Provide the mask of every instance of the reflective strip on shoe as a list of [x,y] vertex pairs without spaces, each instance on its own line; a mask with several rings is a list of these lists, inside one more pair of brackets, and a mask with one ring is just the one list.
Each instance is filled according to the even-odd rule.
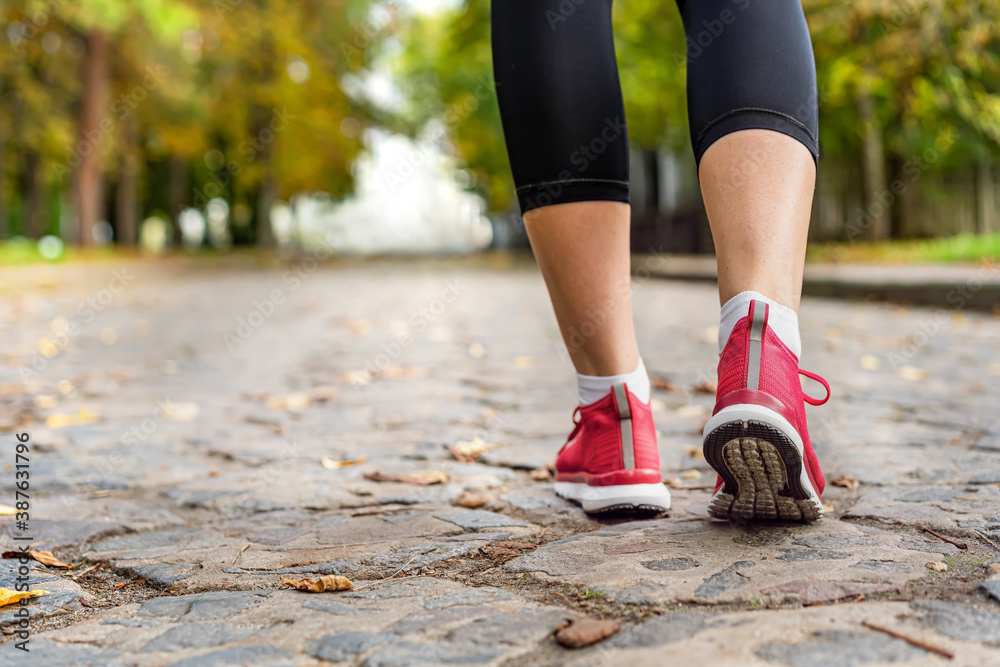
[[752,300],[750,309],[751,321],[747,374],[747,389],[759,389],[759,384],[763,334],[767,318],[768,305],[758,300]]
[[627,395],[627,388],[625,383],[616,383],[612,388],[616,407],[618,411],[622,453],[623,466],[625,470],[635,469],[634,443],[630,408]]

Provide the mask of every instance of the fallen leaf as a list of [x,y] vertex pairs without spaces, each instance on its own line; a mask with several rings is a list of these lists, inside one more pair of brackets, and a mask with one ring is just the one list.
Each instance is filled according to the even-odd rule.
[[918,382],[925,381],[928,377],[928,371],[908,365],[904,365],[899,367],[897,371],[899,376],[903,379],[909,381]]
[[322,466],[327,469],[338,469],[359,464],[366,462],[368,457],[363,455],[358,458],[353,460],[337,460],[326,457],[322,457],[321,462]]
[[519,550],[528,550],[537,548],[537,544],[526,542],[522,542],[510,540],[503,540],[490,544],[494,546]]
[[855,479],[843,474],[831,480],[830,484],[852,490],[859,488],[859,482]]
[[490,495],[483,493],[474,493],[466,491],[455,502],[456,505],[472,509],[481,507],[487,503],[492,499]]
[[546,467],[542,467],[532,470],[530,473],[531,478],[538,481],[544,481],[550,479],[552,476],[550,470]]
[[330,385],[319,385],[311,389],[309,393],[310,397],[315,401],[320,402],[324,402],[340,397],[340,391],[338,387]]
[[399,474],[385,473],[378,470],[363,474],[365,478],[377,482],[385,482],[389,481],[423,485],[443,484],[448,482],[450,478],[448,474],[444,472],[433,470]]
[[0,505],[0,516],[12,516],[14,515],[19,511],[15,508],[7,505]]
[[199,407],[197,403],[191,402],[165,402],[161,405],[164,417],[172,421],[187,422],[193,421],[197,416],[199,412]]
[[650,382],[653,389],[662,391],[673,392],[677,390],[676,386],[666,376],[651,376]]
[[702,475],[700,471],[692,469],[692,470],[683,471],[679,475],[680,479],[695,480],[700,479]]
[[687,455],[693,458],[697,459],[704,460],[704,452],[702,447],[696,447],[691,445],[685,444],[683,446]]
[[41,409],[51,409],[55,407],[57,403],[57,396],[46,394],[39,394],[34,397],[35,406]]
[[691,387],[696,393],[715,394],[717,390],[717,383],[709,380],[702,380]]
[[926,563],[926,567],[931,570],[940,572],[944,572],[948,570],[948,566],[945,562],[939,561],[932,561]]
[[18,602],[23,599],[38,597],[49,593],[48,591],[39,589],[26,592],[18,592],[5,588],[0,588],[0,607],[12,604]]
[[830,514],[834,513],[835,509],[833,503],[827,503],[822,505],[825,514]]
[[319,593],[327,591],[335,591],[350,590],[354,588],[353,583],[346,577],[339,575],[326,575],[315,579],[311,578],[293,579],[281,577],[282,583],[299,590],[314,593]]
[[2,554],[3,559],[20,558],[24,552],[38,562],[48,566],[72,569],[73,565],[62,562],[49,551],[29,550],[27,552],[13,551],[7,551]]
[[86,407],[82,407],[75,415],[60,413],[51,414],[46,420],[46,426],[53,429],[76,425],[83,425],[93,423],[98,420],[98,416]]
[[296,393],[283,396],[273,396],[268,398],[266,402],[267,407],[273,409],[279,409],[297,412],[304,410],[311,404],[311,396],[307,393]]
[[862,369],[873,371],[881,369],[881,360],[876,356],[869,354],[864,354],[860,359],[860,365]]
[[379,374],[383,377],[391,379],[418,379],[426,376],[427,372],[426,368],[416,367],[410,367],[395,365],[389,365],[379,371]]
[[367,385],[371,383],[372,375],[366,370],[353,370],[340,373],[339,376],[342,382],[352,385],[359,386]]
[[582,648],[596,643],[614,634],[619,629],[619,622],[612,620],[585,619],[572,619],[556,629],[555,638],[560,645],[569,648]]
[[533,368],[536,364],[535,359],[529,356],[516,356],[514,360],[514,366],[519,369],[526,369]]
[[476,461],[484,454],[493,447],[477,435],[471,440],[467,441],[458,441],[454,445],[448,444],[447,448],[458,461],[466,463],[472,463]]

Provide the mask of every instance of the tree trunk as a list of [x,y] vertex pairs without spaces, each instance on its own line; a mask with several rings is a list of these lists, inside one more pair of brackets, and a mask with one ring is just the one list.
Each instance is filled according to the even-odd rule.
[[976,175],[977,223],[978,234],[991,234],[996,228],[996,210],[995,187],[991,165],[989,161],[983,160],[978,163]]
[[32,150],[25,153],[24,159],[25,181],[25,224],[26,236],[32,239],[39,239],[42,235],[42,189],[39,176],[40,157],[37,151]]
[[275,245],[275,239],[271,225],[271,210],[276,197],[276,180],[271,167],[269,149],[264,157],[267,162],[265,175],[259,190],[256,211],[256,242],[259,247],[270,248]]
[[5,123],[0,123],[0,240],[6,239],[9,233],[9,222],[8,218],[9,204],[7,184],[8,172],[8,131]]
[[123,120],[121,128],[121,150],[119,160],[119,177],[116,196],[117,240],[118,244],[124,246],[135,246],[138,238],[138,182],[139,158],[137,154],[136,125],[134,118],[130,116]]
[[179,225],[179,215],[188,202],[188,185],[187,162],[180,156],[171,156],[169,160],[168,169],[168,214],[171,218],[169,222],[173,231],[172,243],[178,246],[182,241],[182,236]]
[[105,114],[109,73],[109,43],[107,34],[103,30],[95,29],[88,34],[83,76],[83,89],[80,118],[80,135],[77,148],[80,152],[80,162],[74,173],[74,202],[76,211],[77,225],[75,241],[83,245],[94,245],[93,229],[96,222],[101,219],[103,208],[101,162],[100,158],[102,137],[101,122]]
[[862,218],[863,230],[863,239],[870,241],[879,241],[889,238],[891,227],[890,211],[894,195],[888,188],[882,131],[877,122],[875,102],[870,93],[860,89],[858,99],[859,118],[863,129],[864,214]]

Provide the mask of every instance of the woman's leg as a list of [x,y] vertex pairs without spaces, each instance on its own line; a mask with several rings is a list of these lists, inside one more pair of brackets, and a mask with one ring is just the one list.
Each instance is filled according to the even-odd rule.
[[661,512],[669,508],[671,496],[661,481],[656,435],[649,403],[649,381],[638,354],[631,313],[629,248],[628,141],[611,27],[611,0],[588,0],[580,4],[560,0],[492,0],[494,70],[504,133],[520,206],[535,255],[548,288],[566,347],[578,372],[579,419],[556,461],[555,492],[580,503],[587,512],[634,510]]
[[517,194],[531,244],[547,286],[566,347],[577,372],[585,376],[612,376],[634,372],[639,362],[630,301],[628,141],[611,28],[611,0],[587,0],[567,16],[561,0],[494,0],[492,7],[492,41],[497,93]]
[[741,292],[756,291],[793,310],[798,309],[805,249],[818,153],[818,123],[815,69],[809,33],[799,0],[771,0],[753,3],[749,0],[678,0],[688,38],[688,109],[703,196],[716,247],[721,302],[725,303]]
[[689,118],[704,200],[716,246],[722,306],[716,407],[703,432],[705,459],[721,474],[708,511],[718,517],[815,520],[821,516],[824,479],[809,438],[799,372],[800,340],[797,317],[806,239],[818,155],[816,78],[810,38],[799,0],[678,0],[688,39],[688,96]]

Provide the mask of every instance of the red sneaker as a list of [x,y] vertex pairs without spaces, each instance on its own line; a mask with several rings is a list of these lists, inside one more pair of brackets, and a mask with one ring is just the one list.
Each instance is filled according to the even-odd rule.
[[586,512],[666,512],[670,506],[670,493],[662,482],[656,433],[650,408],[629,391],[624,383],[614,384],[608,395],[593,404],[578,408],[574,414],[575,427],[559,454],[556,463],[555,490],[558,495],[579,503]]
[[[805,401],[819,406],[830,398],[830,386],[820,376],[799,370],[797,358],[767,325],[768,307],[764,301],[753,300],[748,315],[737,323],[721,355],[718,370],[717,400],[713,415],[704,428],[704,454],[707,461],[720,475],[709,509],[710,514],[719,518],[772,519],[815,521],[823,515],[821,498],[825,480],[809,438],[805,410]],[[800,373],[820,382],[826,387],[827,397],[819,401],[804,394],[799,379]]]

